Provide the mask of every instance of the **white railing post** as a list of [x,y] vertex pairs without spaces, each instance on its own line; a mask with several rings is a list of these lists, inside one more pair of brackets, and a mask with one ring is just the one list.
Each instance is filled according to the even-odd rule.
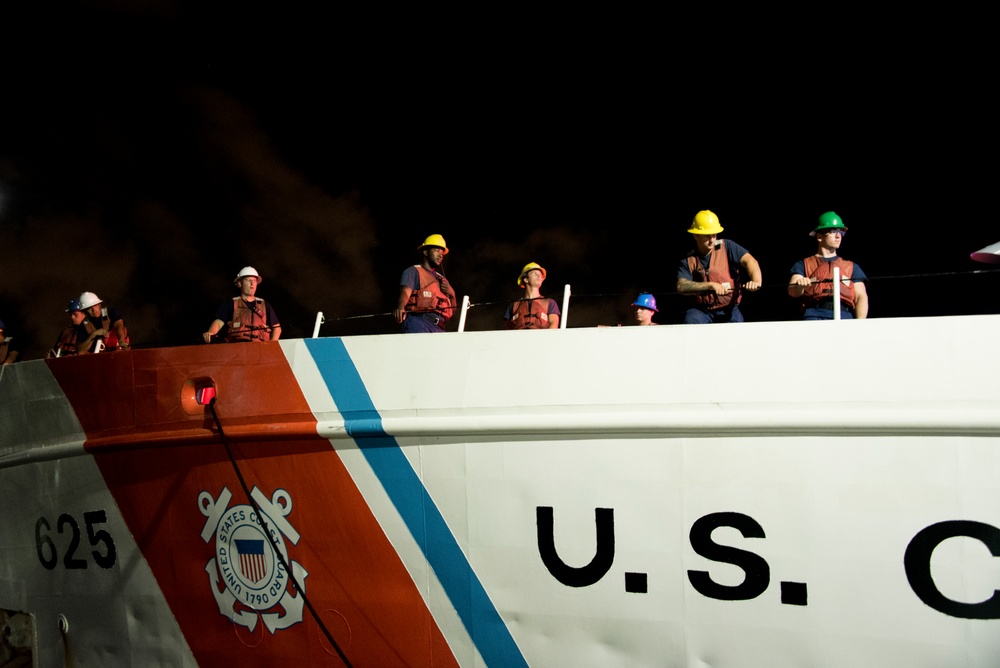
[[319,334],[319,330],[321,325],[325,322],[325,319],[322,311],[318,311],[317,314],[314,327],[312,338],[317,338]]
[[839,267],[835,266],[833,268],[833,302],[834,320],[841,320],[841,309],[840,294],[841,290],[840,275],[840,271]]
[[467,312],[470,307],[470,303],[468,295],[464,295],[462,301],[460,319],[458,327],[458,332],[464,332],[465,325]]
[[566,329],[567,327],[569,302],[571,291],[570,285],[566,284],[564,288],[564,293],[563,297],[562,310],[560,321],[560,329]]

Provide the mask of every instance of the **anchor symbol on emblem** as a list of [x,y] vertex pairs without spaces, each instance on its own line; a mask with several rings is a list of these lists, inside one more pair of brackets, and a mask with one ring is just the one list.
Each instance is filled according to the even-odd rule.
[[298,562],[289,561],[285,538],[295,546],[301,537],[286,518],[292,511],[291,496],[284,490],[278,489],[269,500],[256,486],[250,494],[263,516],[263,524],[252,505],[245,504],[228,507],[233,495],[224,487],[216,500],[207,490],[199,493],[198,506],[206,521],[201,535],[206,544],[215,536],[215,555],[205,566],[210,586],[221,614],[236,623],[245,626],[252,632],[260,619],[272,634],[302,621],[303,597],[294,590],[282,561],[291,567],[294,580],[304,594],[307,572]]

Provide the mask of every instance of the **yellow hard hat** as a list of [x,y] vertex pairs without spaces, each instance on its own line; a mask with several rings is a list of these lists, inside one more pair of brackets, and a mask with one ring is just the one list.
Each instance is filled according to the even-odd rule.
[[428,247],[439,247],[443,249],[446,256],[449,252],[444,239],[442,235],[438,234],[432,234],[425,239],[423,243],[419,246],[417,250],[422,250]]
[[691,227],[686,231],[693,234],[708,235],[721,233],[723,229],[716,214],[709,210],[704,210],[698,212],[694,218]]
[[525,278],[528,272],[535,269],[539,270],[541,273],[543,281],[546,277],[547,273],[545,269],[535,262],[530,262],[524,266],[518,278],[518,282],[517,283],[519,287],[523,287]]

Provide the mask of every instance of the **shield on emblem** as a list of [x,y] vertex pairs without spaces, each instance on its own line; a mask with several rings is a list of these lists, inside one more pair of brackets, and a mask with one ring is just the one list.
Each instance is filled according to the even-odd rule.
[[241,573],[249,582],[256,584],[266,577],[266,565],[264,555],[264,539],[233,539],[238,554]]

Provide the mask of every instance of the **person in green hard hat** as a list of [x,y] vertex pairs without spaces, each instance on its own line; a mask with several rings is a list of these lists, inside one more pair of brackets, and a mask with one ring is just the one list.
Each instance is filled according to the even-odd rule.
[[833,270],[835,266],[840,269],[841,282],[840,287],[841,319],[864,319],[868,317],[869,305],[866,285],[867,277],[861,268],[853,262],[841,258],[838,254],[842,241],[848,229],[836,212],[830,211],[819,216],[819,222],[810,235],[816,238],[817,246],[816,254],[799,261],[792,266],[788,294],[801,301],[804,320],[834,320]]

